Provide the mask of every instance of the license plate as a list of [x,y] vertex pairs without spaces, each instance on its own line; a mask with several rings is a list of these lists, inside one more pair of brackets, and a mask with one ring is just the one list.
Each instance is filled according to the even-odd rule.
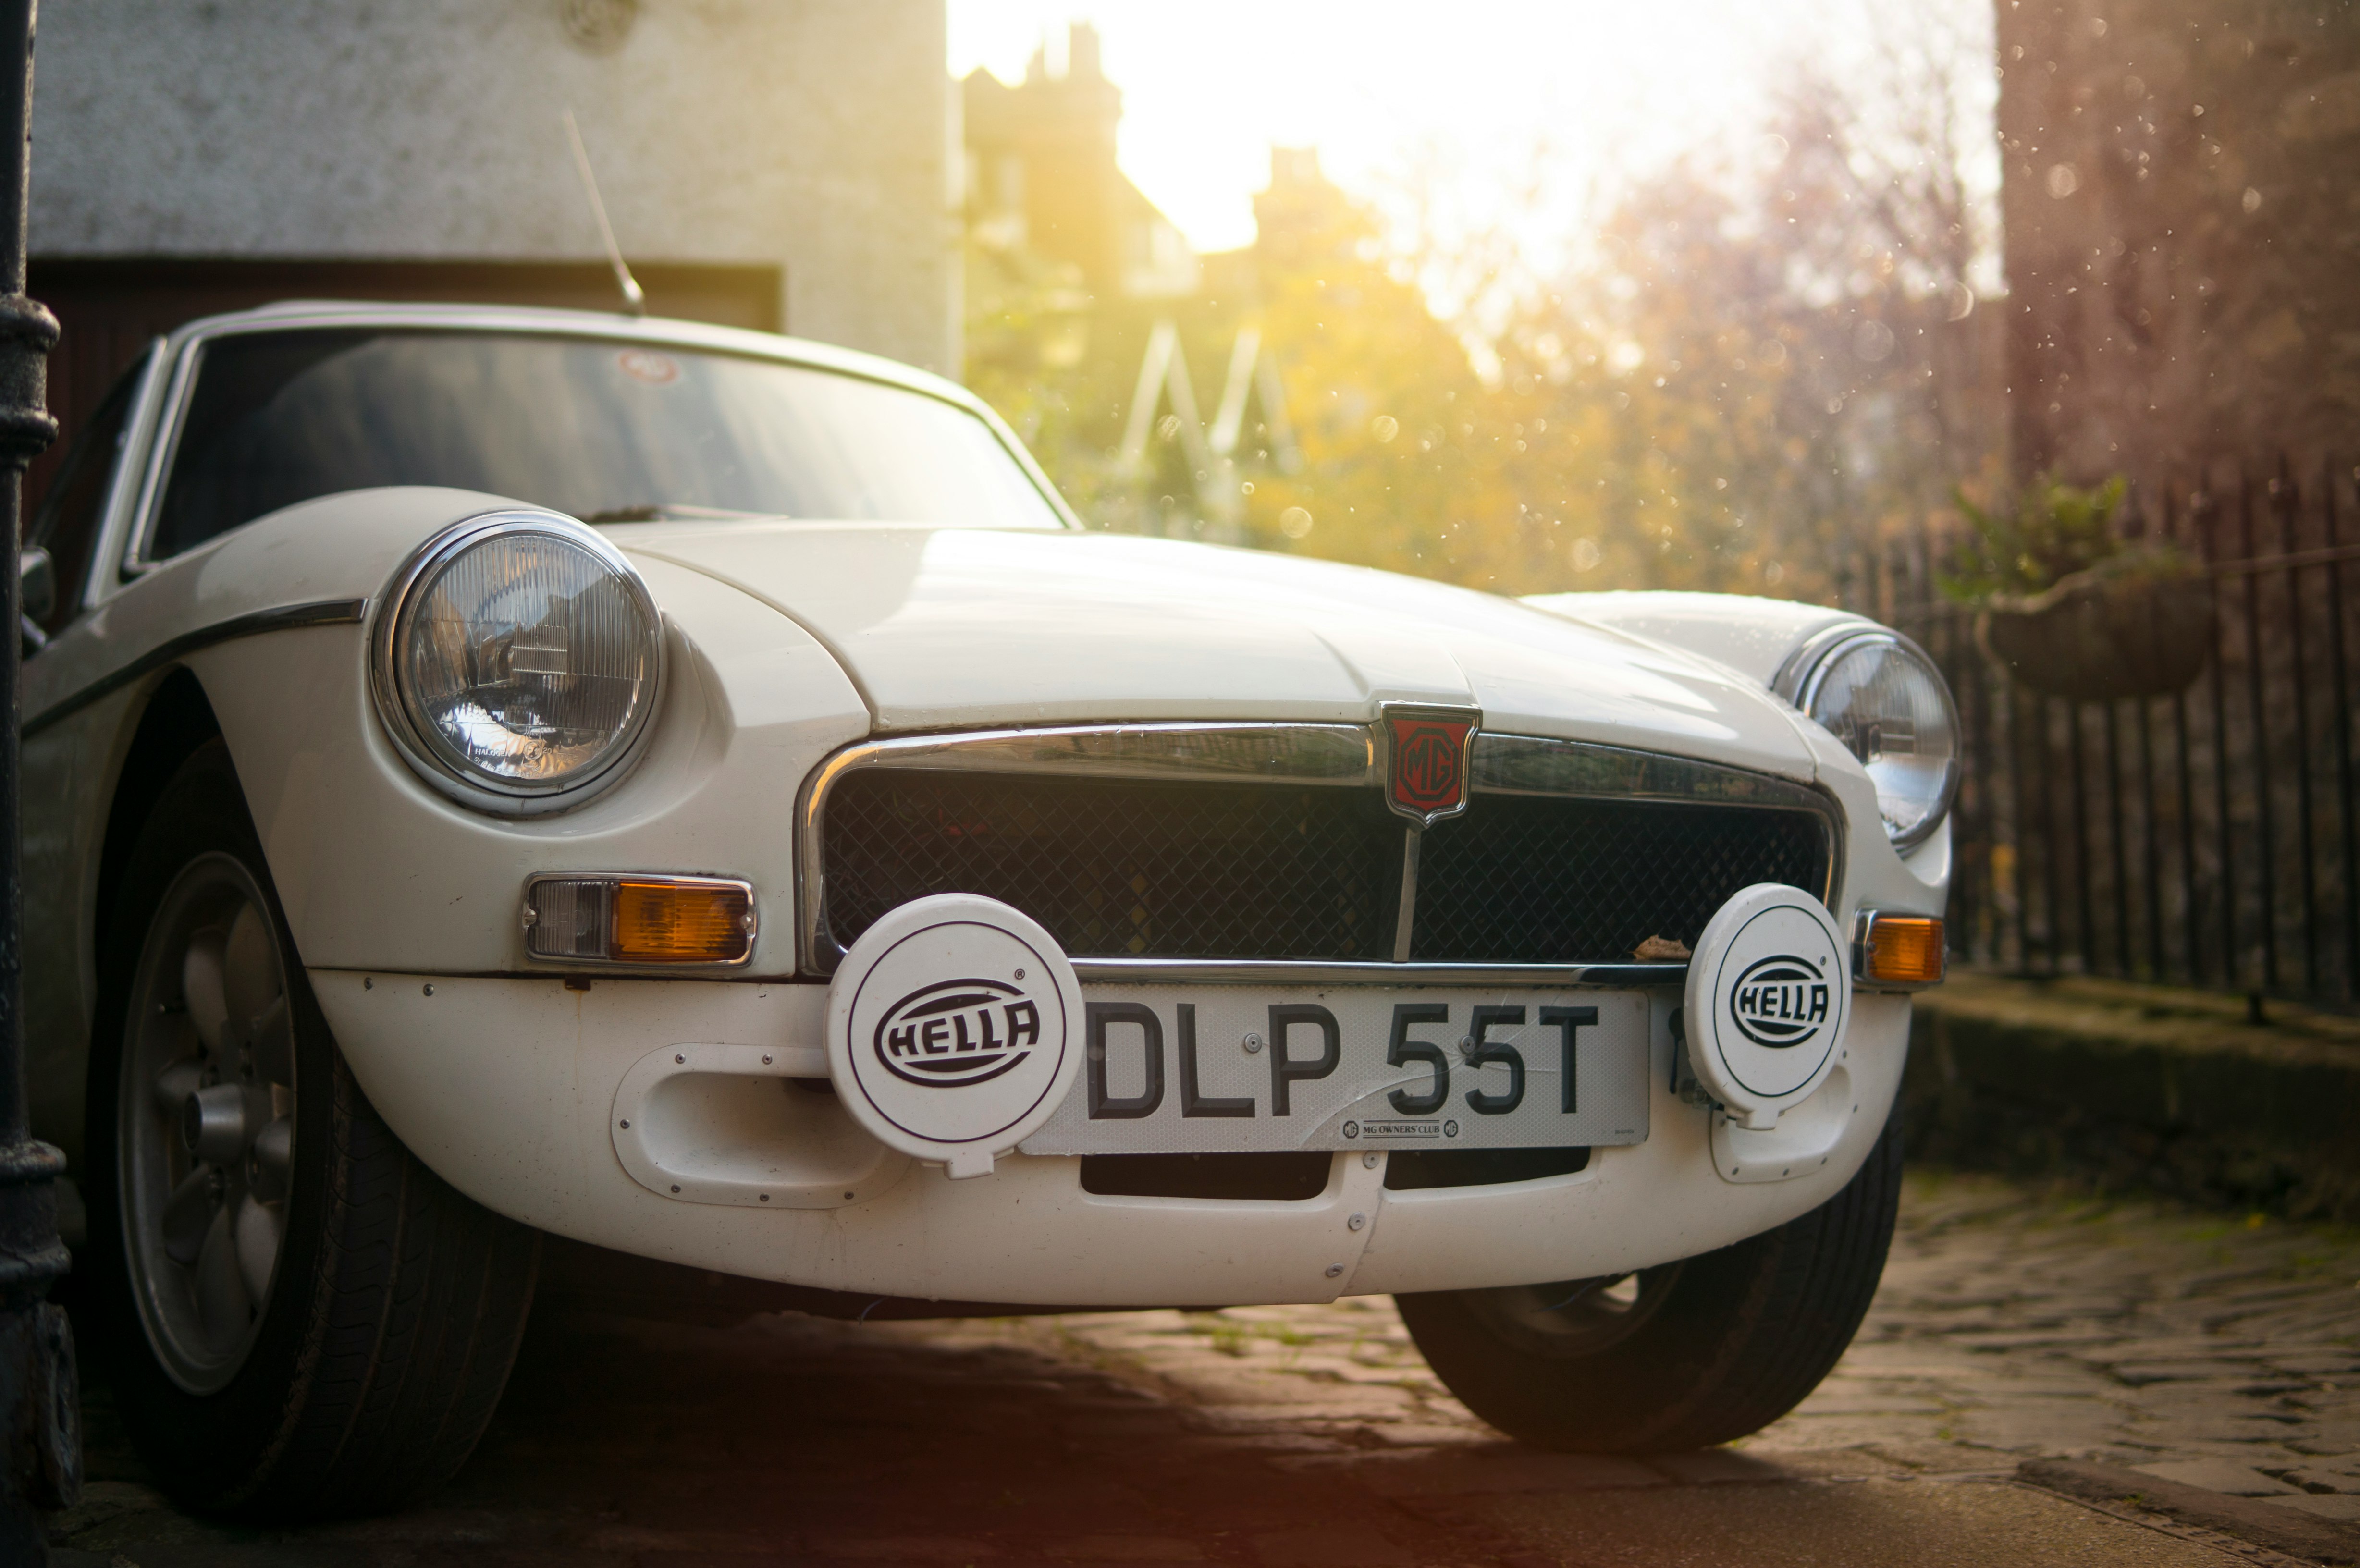
[[1053,1118],[1020,1146],[1034,1155],[1630,1145],[1646,1139],[1649,1111],[1649,997],[1636,991],[1086,985],[1085,1068]]

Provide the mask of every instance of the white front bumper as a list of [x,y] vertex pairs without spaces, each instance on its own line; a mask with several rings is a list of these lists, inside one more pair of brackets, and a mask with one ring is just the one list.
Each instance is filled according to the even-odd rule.
[[1775,1135],[1746,1135],[1741,1169],[1718,1171],[1710,1115],[1669,1091],[1668,993],[1655,999],[1653,1128],[1644,1144],[1594,1151],[1588,1168],[1572,1175],[1486,1187],[1386,1191],[1383,1156],[1337,1155],[1326,1192],[1308,1201],[1213,1201],[1096,1195],[1081,1189],[1078,1159],[1005,1156],[989,1179],[951,1182],[939,1169],[880,1159],[831,1101],[760,1077],[719,1078],[666,1105],[698,1118],[696,1138],[785,1140],[767,1157],[780,1179],[776,1203],[722,1175],[677,1197],[633,1175],[617,1151],[617,1093],[651,1053],[689,1045],[806,1049],[823,1044],[824,985],[600,979],[585,991],[546,978],[469,978],[314,969],[310,977],[339,1043],[376,1107],[410,1148],[460,1191],[507,1216],[580,1241],[692,1267],[814,1287],[935,1300],[1087,1306],[1212,1305],[1326,1301],[1340,1295],[1454,1289],[1591,1277],[1710,1251],[1808,1213],[1850,1181],[1883,1127],[1902,1073],[1910,1013],[1906,997],[1858,996],[1837,1092],[1814,1117],[1796,1115],[1791,1163]]

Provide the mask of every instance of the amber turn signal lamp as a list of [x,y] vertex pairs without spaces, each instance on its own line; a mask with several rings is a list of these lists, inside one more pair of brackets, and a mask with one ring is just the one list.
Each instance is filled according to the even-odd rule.
[[1870,909],[1861,914],[1855,948],[1855,969],[1858,979],[1866,985],[1924,985],[1939,983],[1947,973],[1944,921],[1939,917],[1896,915]]
[[750,884],[734,879],[612,874],[535,877],[527,883],[523,917],[528,952],[536,958],[575,964],[734,965],[749,961],[757,926]]

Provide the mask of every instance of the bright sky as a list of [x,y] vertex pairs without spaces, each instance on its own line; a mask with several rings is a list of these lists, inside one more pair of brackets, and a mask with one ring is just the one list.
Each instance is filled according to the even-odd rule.
[[1456,183],[1461,200],[1478,208],[1519,177],[1537,139],[1553,144],[1559,196],[1598,177],[1625,177],[1698,140],[1744,136],[1759,115],[1765,70],[1801,55],[1839,65],[1857,49],[1861,0],[949,0],[949,69],[958,76],[980,65],[1013,83],[1045,37],[1061,56],[1065,22],[1089,19],[1101,32],[1106,73],[1126,94],[1119,157],[1127,173],[1205,251],[1241,246],[1253,237],[1250,194],[1266,185],[1270,145],[1316,145],[1330,175],[1363,192],[1382,187],[1420,158],[1439,157],[1464,174]]

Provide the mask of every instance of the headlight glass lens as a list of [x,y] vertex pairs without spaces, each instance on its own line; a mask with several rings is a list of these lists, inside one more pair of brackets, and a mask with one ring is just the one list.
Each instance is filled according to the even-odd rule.
[[660,628],[650,603],[628,571],[587,544],[554,530],[490,533],[432,569],[416,584],[396,632],[395,671],[401,697],[420,739],[461,776],[524,794],[552,792],[592,779],[628,751],[649,718],[660,676]]
[[1960,771],[1959,723],[1943,677],[1923,656],[1896,637],[1876,635],[1840,648],[1813,683],[1806,711],[1863,762],[1874,787],[1886,834],[1897,846],[1907,847],[1931,834],[1950,804]]

